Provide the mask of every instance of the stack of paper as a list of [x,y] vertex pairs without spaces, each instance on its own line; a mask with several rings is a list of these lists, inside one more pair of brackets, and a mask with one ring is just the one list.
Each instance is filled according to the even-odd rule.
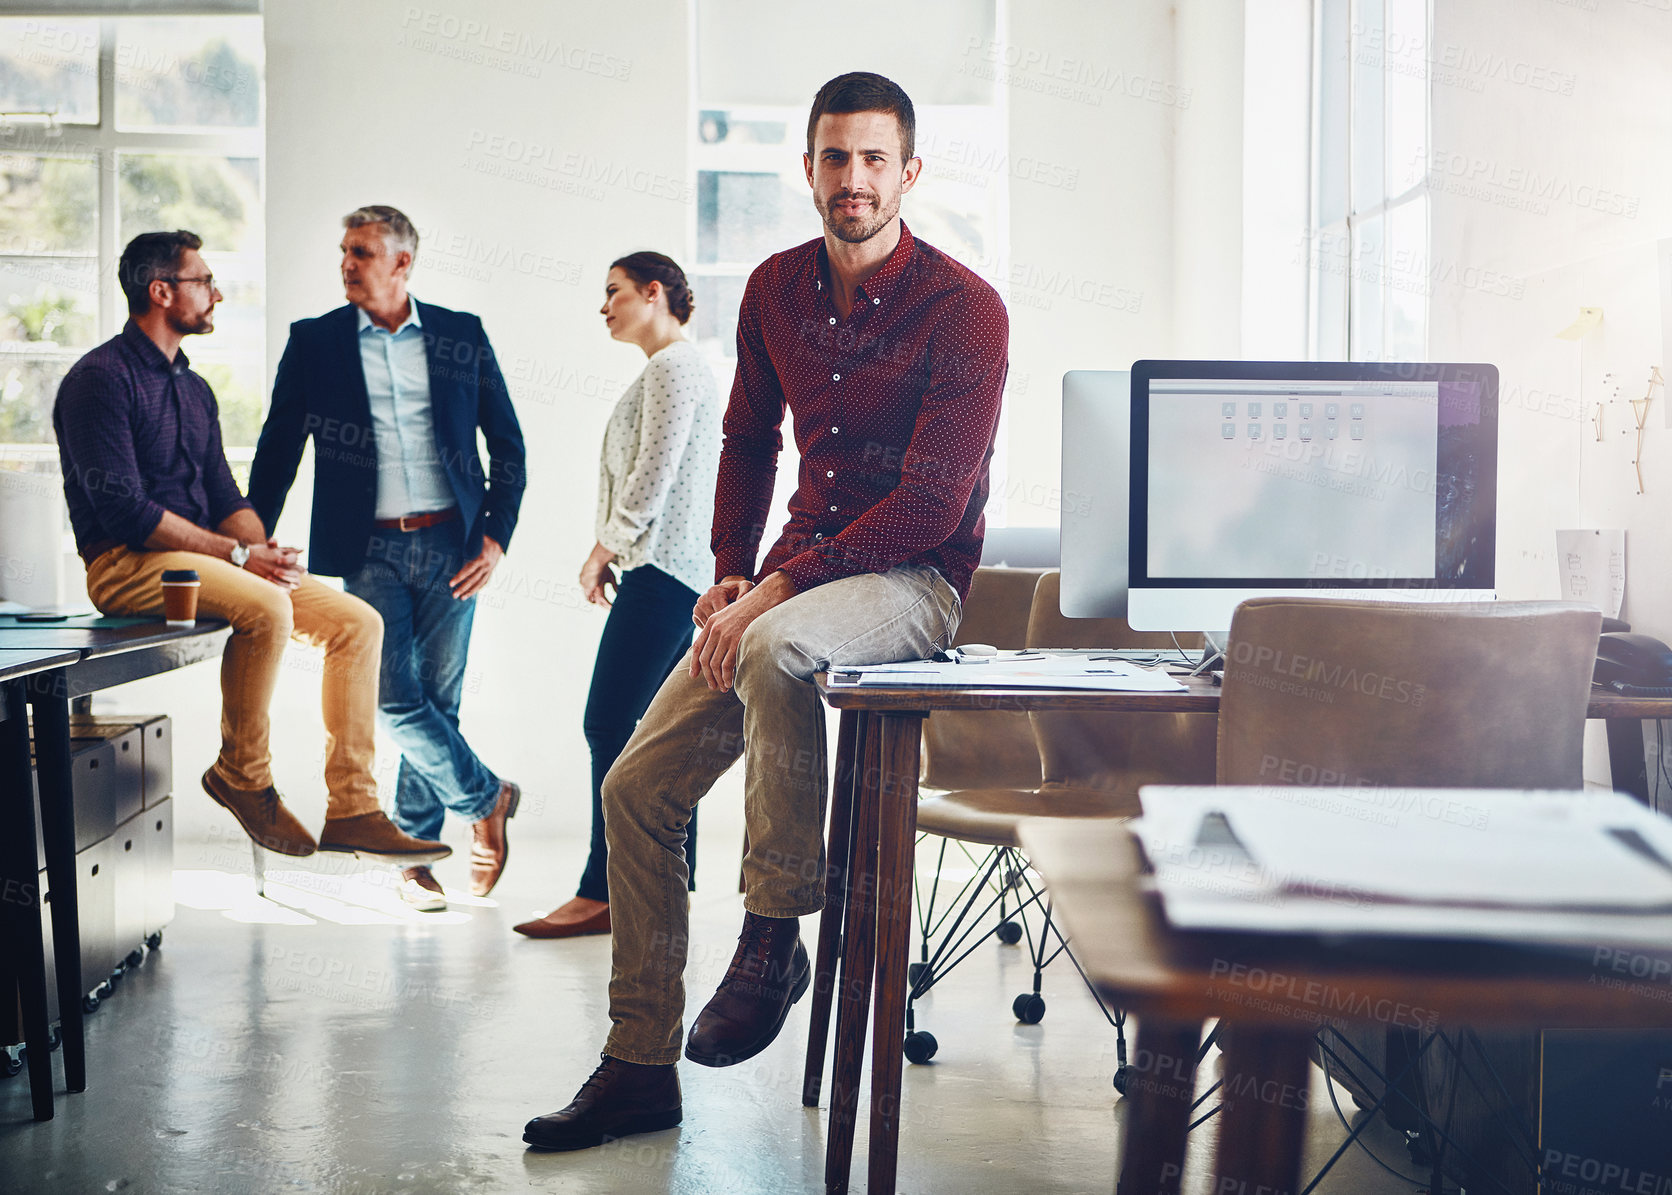
[[1664,947],[1672,938],[1672,822],[1619,794],[1468,789],[1247,787],[1191,788],[1147,787],[1141,793],[1143,816],[1131,825],[1155,871],[1155,883],[1168,921],[1179,928],[1466,938],[1497,938],[1578,944],[1631,940]]
[[1184,686],[1160,668],[1153,671],[1138,667],[1131,662],[1081,653],[1027,653],[1010,653],[959,662],[912,661],[830,670],[828,683],[831,688],[863,686],[964,687],[995,687],[1167,692],[1183,691]]

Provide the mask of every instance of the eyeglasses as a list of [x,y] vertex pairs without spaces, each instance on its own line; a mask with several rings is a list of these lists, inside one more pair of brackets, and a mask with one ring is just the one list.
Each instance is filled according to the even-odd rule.
[[176,284],[191,283],[201,283],[211,290],[215,289],[215,280],[213,274],[200,277],[165,277],[158,279]]

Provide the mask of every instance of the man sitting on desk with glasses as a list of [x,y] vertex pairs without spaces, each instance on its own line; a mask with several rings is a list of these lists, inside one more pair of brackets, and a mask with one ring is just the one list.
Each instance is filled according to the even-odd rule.
[[[222,663],[221,749],[202,779],[203,787],[262,847],[301,857],[320,849],[428,863],[451,852],[449,847],[402,834],[380,810],[372,768],[381,620],[373,608],[314,579],[300,566],[298,550],[268,540],[261,520],[239,490],[224,456],[216,397],[179,348],[186,335],[212,333],[214,308],[222,297],[200,254],[201,238],[188,231],[142,233],[125,247],[117,271],[131,314],[121,333],[87,354],[70,369],[59,388],[54,413],[66,498],[93,605],[110,616],[163,617],[161,578],[167,570],[195,570],[200,578],[199,610],[233,625]],[[327,738],[325,777],[329,795],[324,831],[317,842],[284,805],[272,783],[268,712],[287,642],[292,638],[324,648],[323,712]]]

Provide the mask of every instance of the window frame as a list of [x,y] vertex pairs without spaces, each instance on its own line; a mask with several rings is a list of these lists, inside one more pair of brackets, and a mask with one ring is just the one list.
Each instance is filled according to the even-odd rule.
[[[267,174],[265,164],[266,100],[264,80],[257,90],[257,125],[247,129],[167,130],[119,129],[117,122],[118,67],[117,42],[122,20],[188,16],[261,16],[231,8],[223,12],[202,13],[138,10],[124,16],[99,16],[97,124],[50,120],[44,127],[57,129],[72,143],[57,151],[48,143],[53,135],[31,139],[27,146],[12,145],[21,132],[43,128],[41,121],[0,121],[0,153],[46,157],[93,157],[97,174],[95,251],[93,255],[56,252],[5,254],[10,258],[94,260],[98,282],[95,346],[115,337],[127,320],[126,300],[115,278],[122,249],[120,218],[120,158],[126,155],[161,154],[250,159],[258,162],[258,211],[253,214],[252,225],[261,229],[264,243]],[[5,444],[8,455],[14,459],[57,459],[57,445],[49,444]],[[79,18],[48,12],[6,12],[0,14],[12,18],[66,21]],[[241,464],[253,456],[254,445],[228,445],[228,458]],[[206,364],[233,360],[206,341],[199,355]],[[0,349],[0,366],[10,358],[39,358],[47,353]],[[265,250],[253,254],[260,283],[265,288]],[[266,377],[265,342],[257,348],[260,376]],[[78,358],[92,346],[64,350]],[[228,256],[210,251],[208,259]]]
[[[1395,291],[1420,299],[1421,329],[1415,360],[1426,359],[1431,295],[1428,284],[1430,194],[1426,163],[1412,183],[1391,194],[1386,83],[1399,56],[1388,35],[1387,0],[1314,0],[1312,193],[1309,226],[1309,354],[1313,359],[1386,360]],[[1428,53],[1433,31],[1433,0],[1423,0],[1423,32],[1415,47],[1421,54],[1423,95],[1422,150],[1426,154],[1432,125],[1433,89]],[[1408,216],[1421,212],[1420,252],[1411,260],[1400,260],[1397,249],[1390,260],[1387,233],[1396,216]],[[1361,195],[1359,162],[1368,154],[1375,156],[1382,177],[1369,199]],[[1373,124],[1363,99],[1367,70],[1379,74]],[[1379,15],[1374,25],[1355,20],[1362,5],[1376,4]],[[1365,326],[1374,298],[1375,332],[1373,344]],[[1331,56],[1344,40],[1346,56],[1338,61]],[[1369,235],[1379,238],[1367,252]]]

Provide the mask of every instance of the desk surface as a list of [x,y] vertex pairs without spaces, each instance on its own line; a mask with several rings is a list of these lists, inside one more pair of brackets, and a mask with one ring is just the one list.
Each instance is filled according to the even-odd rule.
[[[829,687],[825,673],[815,675],[816,686],[826,703],[836,709],[909,712],[967,710],[1039,711],[1048,710],[1197,713],[1218,713],[1222,688],[1207,678],[1178,677],[1186,690],[1168,693],[1116,691],[1025,689],[973,686],[964,690],[922,686],[891,686],[877,685]],[[1628,697],[1593,687],[1587,710],[1587,718],[1672,718],[1672,699]]]
[[1672,1027],[1672,917],[1668,917],[1667,949],[1656,952],[1613,950],[1604,943],[1580,952],[1450,942],[1396,943],[1367,939],[1338,942],[1292,936],[1177,932],[1168,927],[1155,897],[1146,890],[1140,854],[1131,834],[1118,821],[1032,819],[1021,826],[1022,845],[1045,879],[1080,964],[1099,991],[1122,1005],[1180,1020],[1222,1016],[1241,1022],[1304,1027],[1334,1019],[1381,1021],[1418,1029],[1430,1015],[1444,1022],[1531,1027]]
[[77,651],[82,659],[91,659],[173,643],[187,642],[199,636],[227,629],[229,624],[217,619],[200,619],[194,627],[174,628],[159,620],[74,618],[61,623],[20,623],[15,616],[0,616],[0,648],[50,648]]
[[80,653],[75,650],[47,648],[24,648],[20,649],[0,649],[0,681],[9,680],[57,667],[62,667],[79,661]]

